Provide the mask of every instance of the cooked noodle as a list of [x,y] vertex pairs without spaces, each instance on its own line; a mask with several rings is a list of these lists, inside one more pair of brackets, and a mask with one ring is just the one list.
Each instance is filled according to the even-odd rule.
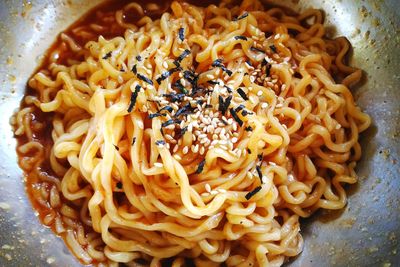
[[[146,16],[145,7],[132,2],[120,10],[110,12],[98,11],[97,22],[75,26],[70,32],[63,33],[43,68],[29,80],[30,93],[25,96],[20,110],[12,119],[19,142],[20,165],[28,174],[28,188],[35,206],[40,210],[42,221],[63,237],[74,254],[85,264],[115,265],[119,263],[158,266],[168,258],[171,266],[184,266],[187,259],[192,259],[196,266],[216,266],[224,262],[228,266],[279,266],[302,251],[303,241],[300,231],[299,217],[308,217],[320,208],[341,210],[346,204],[344,185],[356,183],[355,164],[361,156],[359,134],[370,126],[370,118],[357,107],[349,87],[360,80],[362,72],[345,64],[345,57],[351,46],[345,38],[326,39],[321,11],[311,9],[297,15],[280,8],[266,8],[257,0],[245,0],[238,6],[227,0],[204,8],[176,1],[158,18]],[[135,22],[123,19],[127,13],[135,13],[138,18]],[[148,7],[149,11],[163,8],[152,3]]]

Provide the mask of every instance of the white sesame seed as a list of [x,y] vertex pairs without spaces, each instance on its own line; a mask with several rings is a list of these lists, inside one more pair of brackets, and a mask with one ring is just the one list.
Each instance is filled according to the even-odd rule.
[[219,191],[213,190],[209,193],[212,195],[215,195],[219,193],[217,192]]
[[173,140],[173,137],[171,135],[167,134],[166,133],[165,138],[169,140]]
[[220,145],[219,147],[224,150],[228,150],[228,147],[224,145]]
[[167,69],[168,68],[168,64],[165,60],[162,65],[163,67]]
[[253,83],[254,83],[256,77],[254,76],[250,76],[250,82]]
[[206,192],[205,192],[201,194],[201,196],[206,197],[210,195],[210,193]]
[[338,122],[338,124],[336,124],[335,129],[337,129],[337,130],[341,128],[341,126]]
[[263,94],[263,92],[261,90],[257,92],[257,96],[262,96]]
[[162,168],[163,166],[163,164],[158,162],[157,162],[153,164],[155,165],[154,166]]
[[295,180],[294,176],[292,175],[294,174],[288,174],[288,181],[291,182]]
[[261,108],[264,109],[268,108],[268,103],[265,103],[265,102],[261,104]]
[[253,174],[251,172],[247,172],[246,176],[247,176],[248,179],[253,179]]
[[183,154],[187,154],[189,150],[189,147],[187,146],[185,146],[182,151]]
[[272,161],[268,162],[268,164],[272,166],[274,166],[278,165],[274,162],[270,162]]
[[173,154],[175,155],[173,157],[177,160],[179,161],[183,159],[177,154]]
[[228,191],[225,189],[221,189],[223,188],[217,190],[221,193],[225,193]]
[[211,190],[211,186],[207,183],[206,185],[205,183],[205,190],[208,192],[212,191]]
[[191,122],[188,126],[188,131],[191,132],[193,131],[193,126]]
[[193,150],[193,153],[197,153],[199,150],[199,144],[196,144]]
[[144,125],[142,121],[138,121],[137,123],[139,128],[142,129],[144,129]]
[[208,139],[206,138],[204,138],[200,140],[200,144],[202,144],[206,143]]
[[176,153],[179,147],[178,145],[175,145],[173,149],[173,153]]
[[282,105],[284,104],[280,103],[276,105],[276,108],[280,108],[284,106]]
[[210,74],[208,74],[205,76],[209,79],[214,79],[215,78],[214,75]]
[[234,137],[231,139],[232,143],[236,143],[238,140],[238,138]]
[[199,139],[203,139],[203,138],[207,137],[207,134],[200,134],[198,135]]
[[262,180],[261,178],[262,182],[262,183],[266,183],[267,181],[267,177],[266,176],[262,176]]
[[205,148],[203,146],[199,149],[201,150],[199,151],[202,156],[205,152]]
[[222,145],[225,145],[229,143],[225,140],[220,140],[218,143]]
[[287,129],[287,126],[284,124],[282,124],[282,127],[286,129]]
[[232,124],[232,129],[235,131],[237,131],[237,124],[235,123]]
[[238,149],[236,153],[237,157],[240,158],[242,154],[242,150],[240,149]]
[[231,142],[229,142],[228,145],[229,150],[233,150],[233,143]]

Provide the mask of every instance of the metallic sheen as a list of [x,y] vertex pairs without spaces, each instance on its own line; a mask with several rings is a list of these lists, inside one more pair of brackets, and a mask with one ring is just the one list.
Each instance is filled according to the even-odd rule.
[[[365,72],[363,84],[354,90],[357,101],[362,109],[373,117],[373,126],[361,138],[364,155],[357,168],[360,179],[358,185],[348,187],[349,197],[348,204],[345,209],[332,212],[320,211],[311,218],[302,221],[302,233],[305,239],[304,252],[286,265],[291,267],[306,266],[399,266],[400,262],[399,240],[400,236],[400,147],[399,143],[400,95],[400,1],[396,0],[322,0],[281,0],[276,2],[298,9],[314,7],[325,11],[330,36],[345,35],[353,45],[352,65],[362,68]],[[0,8],[0,149],[0,266],[79,266],[79,262],[70,254],[63,241],[42,225],[38,220],[25,193],[23,175],[17,164],[15,149],[16,144],[8,120],[18,106],[28,79],[40,62],[43,54],[59,33],[89,9],[101,1],[58,0],[20,1],[1,0]]]

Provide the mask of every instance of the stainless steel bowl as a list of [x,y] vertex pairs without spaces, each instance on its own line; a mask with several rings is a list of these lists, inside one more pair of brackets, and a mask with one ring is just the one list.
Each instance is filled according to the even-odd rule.
[[[400,93],[400,0],[377,1],[371,0],[354,1],[332,0],[296,0],[286,1],[278,1],[296,9],[311,7],[319,8],[325,11],[330,35],[346,35],[353,45],[352,65],[360,67],[365,71],[365,78],[362,86],[354,90],[358,104],[373,118],[373,125],[362,137],[362,144],[364,155],[357,169],[360,179],[358,184],[349,188],[349,203],[344,210],[332,212],[321,211],[310,219],[302,221],[302,233],[305,238],[305,248],[301,255],[287,265],[292,266],[399,266],[400,262],[399,240],[400,234],[400,147],[399,143]],[[16,144],[9,123],[9,118],[17,107],[24,92],[27,80],[39,63],[44,52],[54,40],[57,34],[78,18],[89,9],[97,4],[100,0],[85,1],[71,0],[12,1],[2,0],[0,4],[0,121],[0,266],[79,266],[79,262],[71,255],[61,239],[40,224],[25,194],[23,175],[17,164],[15,149]]]

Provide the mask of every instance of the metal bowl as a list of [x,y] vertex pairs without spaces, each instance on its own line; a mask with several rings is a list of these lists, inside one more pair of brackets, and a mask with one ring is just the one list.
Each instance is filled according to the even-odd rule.
[[[364,155],[358,166],[359,184],[347,188],[350,195],[346,209],[334,212],[320,211],[310,219],[302,221],[302,233],[305,238],[305,247],[303,252],[295,259],[288,263],[288,266],[398,266],[400,259],[399,243],[400,231],[400,165],[399,161],[400,75],[400,0],[377,1],[371,0],[356,1],[328,0],[321,1],[317,0],[301,1],[279,1],[297,10],[312,7],[323,9],[326,15],[326,23],[332,36],[341,35],[347,36],[353,45],[352,65],[360,67],[365,71],[363,85],[354,90],[357,102],[373,119],[373,125],[361,138]],[[27,80],[40,62],[43,54],[59,33],[101,0],[86,1],[72,0],[13,1],[3,0],[0,4],[0,78],[1,82],[0,99],[0,230],[0,266],[79,266],[79,262],[71,255],[61,239],[57,237],[48,229],[42,226],[35,214],[25,193],[23,175],[17,164],[15,149],[16,144],[8,121],[24,93]]]

